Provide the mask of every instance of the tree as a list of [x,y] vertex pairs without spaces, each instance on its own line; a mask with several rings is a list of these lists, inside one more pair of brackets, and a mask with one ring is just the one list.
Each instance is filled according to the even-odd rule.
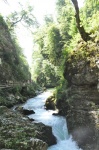
[[49,25],[54,22],[53,19],[52,15],[45,15],[44,19],[47,26],[48,25]]
[[61,62],[62,50],[63,45],[62,40],[62,36],[61,38],[60,32],[58,28],[55,24],[53,24],[48,28],[47,37],[47,46],[46,44],[48,51],[49,49],[49,58],[50,62],[56,66],[59,66],[60,62]]
[[92,38],[90,36],[89,33],[86,32],[83,26],[82,24],[81,26],[81,22],[79,13],[79,9],[77,0],[71,0],[75,8],[76,14],[75,15],[77,26],[77,27],[82,38],[85,42],[86,42]]
[[62,36],[62,39],[63,43],[69,43],[69,42],[72,37],[69,33],[72,19],[73,17],[74,11],[72,6],[70,2],[70,0],[57,0],[56,6],[57,14],[57,20],[61,36]]
[[97,0],[93,0],[89,1],[91,0],[86,0],[85,2],[85,6],[83,8],[83,13],[85,14],[86,18],[91,17],[92,17],[92,15],[96,13],[98,10],[99,12],[99,1]]
[[53,65],[58,66],[60,64],[62,56],[62,49],[63,45],[62,38],[60,32],[60,31],[57,25],[53,23],[51,23],[49,24],[51,25],[47,24],[42,28],[37,31],[34,37],[35,42],[38,46],[41,53],[44,59],[48,59]]
[[7,23],[10,30],[17,26],[18,23],[22,23],[21,24],[29,29],[32,27],[35,28],[33,27],[38,27],[39,25],[34,15],[33,14],[33,8],[30,6],[28,6],[27,9],[23,9],[22,7],[21,11],[17,12],[15,11],[8,16],[7,19]]

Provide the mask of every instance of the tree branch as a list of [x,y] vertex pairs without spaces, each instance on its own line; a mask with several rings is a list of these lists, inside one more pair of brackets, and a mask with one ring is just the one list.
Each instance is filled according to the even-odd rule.
[[23,18],[25,15],[24,13],[21,18],[15,22],[12,23],[10,27],[11,30],[11,26],[12,27],[19,22],[21,22]]

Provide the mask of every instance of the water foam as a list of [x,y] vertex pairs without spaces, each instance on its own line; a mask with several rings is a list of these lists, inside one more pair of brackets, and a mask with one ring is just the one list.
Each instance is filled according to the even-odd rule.
[[51,110],[48,111],[44,109],[44,105],[47,98],[52,93],[48,92],[43,92],[45,93],[41,94],[38,96],[29,100],[25,103],[24,108],[31,109],[29,110],[33,109],[35,112],[35,114],[29,115],[29,118],[32,118],[39,122],[42,122],[44,124],[52,127],[52,131],[57,140],[57,144],[49,147],[48,150],[82,150],[77,146],[76,142],[72,140],[72,136],[69,135],[68,132],[66,120],[64,117],[60,116],[51,115],[55,112]]

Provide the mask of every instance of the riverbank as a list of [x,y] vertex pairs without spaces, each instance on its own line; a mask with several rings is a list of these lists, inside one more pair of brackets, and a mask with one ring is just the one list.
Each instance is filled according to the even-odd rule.
[[37,87],[36,87],[32,84],[28,84],[24,86],[24,84],[23,86],[21,82],[19,85],[15,85],[10,87],[6,86],[5,88],[1,88],[0,91],[0,104],[1,106],[5,106],[9,108],[10,108],[17,104],[23,103],[28,99],[33,97],[37,95],[36,92],[37,89],[38,91]]
[[[47,150],[47,147],[56,143],[56,140],[52,133],[52,128],[48,126],[43,125],[45,124],[35,122],[35,120],[33,119],[29,119],[26,114],[25,116],[24,113],[22,113],[23,108],[20,105],[20,109],[19,106],[16,111],[12,111],[14,110],[8,108],[5,106],[0,106],[0,149],[2,149],[25,150],[33,149],[38,150],[42,149],[43,150]],[[33,111],[31,114],[34,113]],[[21,112],[20,110],[21,108]]]
[[4,106],[0,106],[0,149],[7,149],[22,150],[26,150],[31,149],[40,150],[40,148],[47,150],[48,145],[51,145],[55,143],[55,139],[52,134],[52,130],[51,127],[45,126],[44,124],[40,123],[35,123],[27,117],[23,115],[18,112],[14,112],[10,109]]

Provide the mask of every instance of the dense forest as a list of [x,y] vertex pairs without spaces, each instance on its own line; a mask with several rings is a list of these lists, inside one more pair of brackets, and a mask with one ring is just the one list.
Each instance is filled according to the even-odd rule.
[[[14,114],[7,109],[17,104],[25,102],[29,98],[34,97],[39,91],[43,91],[50,88],[54,89],[53,95],[47,100],[45,105],[47,109],[53,109],[58,108],[58,115],[64,116],[67,120],[68,130],[72,135],[74,139],[83,150],[99,150],[99,0],[84,0],[84,5],[80,8],[77,0],[56,0],[56,16],[49,14],[45,15],[44,22],[41,26],[37,19],[34,15],[33,9],[29,4],[25,10],[20,3],[21,10],[17,12],[15,11],[6,17],[0,14],[0,79],[0,126],[2,129],[0,129],[0,148],[3,150],[3,148],[22,150],[30,150],[29,143],[27,143],[27,147],[24,143],[32,136],[46,142],[46,137],[39,136],[35,131],[40,132],[46,128],[41,125],[35,125],[31,126],[30,122],[26,121],[26,128],[24,128],[24,135],[17,134],[18,128],[22,128],[25,122],[21,122],[21,120],[17,123],[14,121],[17,125],[14,127],[11,123],[12,128],[14,128],[16,137],[12,136],[12,139],[5,136],[3,130],[8,131],[7,126],[10,130],[10,123],[6,122],[6,126],[3,128],[4,122],[1,118],[8,118],[7,113],[5,116],[1,116],[8,111],[10,117],[9,122],[12,122],[13,117],[16,117],[18,122],[18,115]],[[23,50],[18,42],[18,38],[16,32],[17,27],[21,27],[18,25],[20,24],[27,29],[26,30],[30,32],[33,38],[32,63],[31,68],[29,65],[24,55]],[[82,130],[88,130],[87,134],[84,133],[86,137],[86,140],[83,140],[83,136],[79,137],[78,132],[74,132],[78,127],[80,135],[82,135]],[[17,108],[20,113],[21,111],[20,118],[23,112],[22,108]],[[28,129],[33,134],[27,134]],[[8,1],[5,0],[5,5],[8,5]],[[38,147],[33,150],[40,150]],[[17,139],[17,143],[15,142]]]
[[[22,9],[20,12],[14,12],[6,18],[6,23],[9,31],[12,37],[14,43],[17,50],[16,51],[17,62],[21,63],[20,65],[18,65],[20,72],[21,70],[19,77],[15,77],[17,78],[27,80],[29,79],[25,73],[27,71],[25,70],[27,64],[27,70],[30,68],[26,62],[24,55],[20,46],[19,46],[17,38],[14,31],[18,25],[19,22],[23,22],[22,23],[33,35],[33,40],[34,45],[32,57],[32,79],[36,82],[41,86],[50,87],[54,87],[62,83],[63,81],[64,63],[68,57],[68,54],[72,53],[76,46],[78,41],[78,44],[82,39],[84,42],[93,41],[98,41],[98,21],[99,2],[97,1],[90,1],[86,0],[83,7],[79,9],[77,2],[78,1],[62,0],[57,0],[56,4],[56,8],[57,14],[55,20],[52,15],[46,15],[44,19],[44,25],[39,25],[38,21],[37,20],[33,14],[33,8],[30,7],[32,6],[27,6],[27,10]],[[1,16],[1,22],[4,22],[2,18]],[[22,60],[23,62],[25,66],[22,66],[22,64]],[[76,17],[75,13],[79,15]],[[32,33],[32,31],[34,27],[34,31]],[[77,21],[77,17],[78,19],[79,17],[78,22]],[[17,69],[14,70],[17,72]],[[76,6],[77,4],[77,8],[76,10]],[[9,57],[11,56],[6,56]],[[20,75],[23,74],[25,75]]]
[[[64,74],[64,69],[65,65],[64,64],[68,59],[68,55],[73,54],[73,51],[78,43],[82,42],[86,42],[85,45],[90,42],[94,42],[94,39],[97,44],[99,39],[98,32],[98,27],[99,29],[98,23],[99,19],[98,15],[99,7],[99,2],[97,1],[90,1],[86,0],[83,7],[79,10],[80,23],[80,28],[84,30],[83,34],[85,38],[85,39],[81,38],[82,36],[76,21],[75,14],[75,10],[73,5],[70,0],[58,0],[56,4],[57,17],[55,21],[54,20],[52,16],[50,15],[45,16],[45,24],[37,29],[37,30],[34,35],[34,41],[35,45],[33,53],[33,65],[32,70],[33,78],[36,82],[42,86],[48,87],[52,87],[57,85],[56,84],[61,86],[62,84],[66,82],[66,79],[64,82],[63,72]],[[85,57],[87,60],[88,58],[89,52],[83,51],[82,47],[81,50],[79,48],[79,54],[77,55],[84,55],[81,57]],[[86,39],[87,37],[88,35],[88,39]]]

